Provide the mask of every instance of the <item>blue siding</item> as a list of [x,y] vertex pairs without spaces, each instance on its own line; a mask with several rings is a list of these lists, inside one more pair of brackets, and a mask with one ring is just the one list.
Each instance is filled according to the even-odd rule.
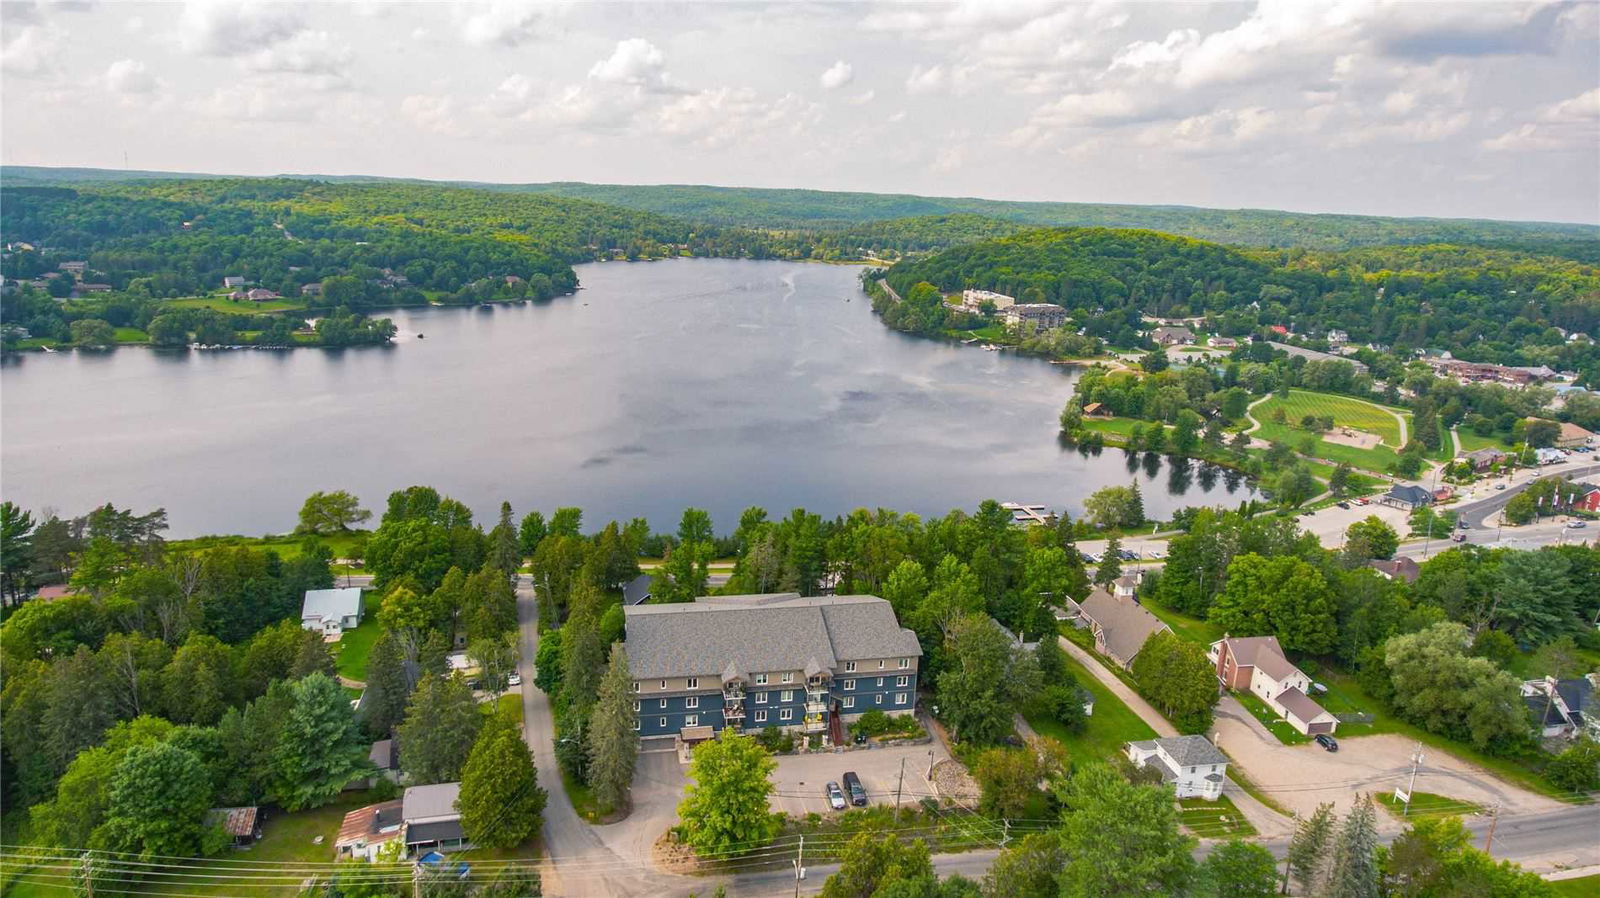
[[[917,671],[905,670],[870,671],[870,675],[859,674],[839,675],[831,682],[829,702],[838,701],[842,715],[849,717],[874,709],[890,712],[911,710],[916,703]],[[687,718],[695,714],[698,725],[722,729],[727,725],[723,715],[724,699],[720,689],[652,696],[647,692],[637,694],[640,737],[675,735],[688,725]],[[799,727],[804,724],[806,696],[803,684],[769,684],[749,687],[744,700],[745,717],[741,723],[743,729],[752,730],[770,726]],[[781,701],[784,690],[793,692],[790,702]],[[698,699],[698,708],[687,707],[690,697]],[[766,712],[766,720],[758,720],[758,712]],[[846,681],[853,681],[853,689],[845,689]],[[906,677],[906,685],[898,685],[900,677]],[[789,719],[783,719],[783,710],[790,711]],[[902,703],[896,703],[897,696],[905,696]],[[843,706],[852,698],[851,707]]]

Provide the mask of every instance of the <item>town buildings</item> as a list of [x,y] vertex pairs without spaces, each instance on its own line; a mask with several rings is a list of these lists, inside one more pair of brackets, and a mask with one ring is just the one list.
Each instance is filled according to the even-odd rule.
[[1336,730],[1338,720],[1309,697],[1311,678],[1287,660],[1275,636],[1225,637],[1209,646],[1208,657],[1214,662],[1219,680],[1230,690],[1246,690],[1260,699],[1299,732],[1305,735],[1331,734]]
[[967,289],[962,292],[961,301],[953,305],[962,310],[976,314],[982,310],[983,303],[987,302],[997,311],[1001,311],[1016,305],[1016,299],[1011,296],[985,290]]
[[1572,737],[1583,736],[1600,741],[1600,698],[1596,695],[1600,680],[1600,674],[1591,673],[1587,676],[1560,680],[1553,677],[1529,680],[1522,684],[1521,693],[1530,715],[1544,738],[1565,736]]
[[1411,511],[1417,508],[1433,505],[1435,499],[1434,494],[1426,488],[1411,485],[1395,484],[1385,493],[1378,497],[1376,501],[1382,504]]
[[1571,422],[1561,422],[1560,429],[1554,444],[1556,448],[1565,449],[1574,449],[1590,445],[1594,438],[1593,433]]
[[914,632],[900,626],[887,600],[865,595],[804,597],[794,594],[701,597],[692,603],[625,606],[627,638],[623,646],[635,681],[636,725],[642,738],[685,737],[685,731],[700,728],[750,730],[772,727],[825,737],[833,745],[843,740],[843,723],[873,709],[892,714],[910,714],[915,706],[920,647]]
[[1137,766],[1157,769],[1164,783],[1174,786],[1177,798],[1198,798],[1214,801],[1221,797],[1225,780],[1228,758],[1202,735],[1187,735],[1126,743],[1125,750],[1128,757]]
[[1036,326],[1038,331],[1063,326],[1069,318],[1066,308],[1048,303],[1014,304],[1000,312],[1007,327],[1015,327],[1025,323],[1030,323]]
[[1285,352],[1292,356],[1302,357],[1310,361],[1340,361],[1351,365],[1357,374],[1365,374],[1369,370],[1366,364],[1357,360],[1326,352],[1304,348],[1281,342],[1269,341],[1269,345],[1275,349]]
[[1182,345],[1193,345],[1196,341],[1195,335],[1189,328],[1180,326],[1164,326],[1153,329],[1150,334],[1150,338],[1159,345],[1163,346]]

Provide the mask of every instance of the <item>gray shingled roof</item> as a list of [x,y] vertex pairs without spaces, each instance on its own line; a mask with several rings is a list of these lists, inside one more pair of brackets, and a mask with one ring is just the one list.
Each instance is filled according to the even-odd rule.
[[1238,666],[1251,666],[1257,668],[1277,681],[1281,681],[1293,673],[1298,672],[1298,668],[1287,660],[1276,637],[1270,635],[1253,637],[1228,637],[1221,641],[1228,643],[1229,651]]
[[1223,754],[1205,737],[1197,735],[1161,738],[1154,741],[1179,767],[1186,767],[1228,763],[1228,758]]
[[900,627],[888,602],[874,596],[837,596],[803,598],[795,594],[774,595],[705,597],[693,603],[636,606],[625,609],[627,638],[624,646],[633,675],[640,679],[720,675],[732,664],[742,671],[802,671],[812,662],[831,671],[846,660],[921,656],[915,633]]
[[420,820],[424,822],[441,818],[459,817],[459,811],[454,807],[460,792],[460,782],[412,786],[405,789],[402,798],[402,816],[407,823]]
[[1309,723],[1328,712],[1298,689],[1291,687],[1278,694],[1275,699],[1285,710],[1304,722]]
[[1120,661],[1129,662],[1142,648],[1147,639],[1156,633],[1170,628],[1132,599],[1120,599],[1098,587],[1079,604],[1083,614],[1101,627],[1107,651]]

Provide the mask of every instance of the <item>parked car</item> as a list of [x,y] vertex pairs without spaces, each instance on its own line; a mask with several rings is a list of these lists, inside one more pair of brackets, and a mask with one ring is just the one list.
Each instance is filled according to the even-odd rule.
[[1466,534],[1458,531],[1451,535],[1451,541],[1459,543],[1463,543],[1467,540]]
[[1355,504],[1363,506],[1369,504],[1369,499],[1363,497],[1355,499]]
[[1347,510],[1351,508],[1350,503],[1345,501],[1340,501],[1336,503],[1337,507]]
[[1579,520],[1572,521],[1569,521],[1566,526],[1572,529],[1578,529],[1586,527],[1586,522]]
[[507,682],[509,686],[515,687],[516,686],[520,686],[522,681],[519,673],[512,673],[508,678]]
[[1459,520],[1457,526],[1461,530],[1465,530],[1469,529],[1469,525],[1467,521],[1463,520]]
[[1119,550],[1119,557],[1125,561],[1135,561],[1139,559],[1139,554],[1132,550],[1122,549],[1124,550]]
[[1506,489],[1506,483],[1498,483],[1494,486],[1496,490],[1502,490]]
[[842,790],[837,782],[829,782],[826,785],[826,795],[831,809],[836,811],[846,809],[848,805]]
[[1338,742],[1333,736],[1323,733],[1319,733],[1314,736],[1314,741],[1328,752],[1338,752]]
[[847,771],[843,776],[844,787],[849,793],[851,804],[864,807],[868,804],[867,794],[856,773]]

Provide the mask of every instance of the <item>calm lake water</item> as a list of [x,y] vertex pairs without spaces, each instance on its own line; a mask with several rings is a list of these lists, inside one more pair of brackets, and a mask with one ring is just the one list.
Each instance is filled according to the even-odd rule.
[[762,505],[776,518],[797,505],[830,517],[866,505],[934,515],[992,498],[1080,511],[1082,499],[1101,486],[1139,481],[1152,515],[1193,504],[1236,504],[1251,493],[1234,473],[1109,450],[1096,457],[1058,443],[1056,417],[1072,391],[1075,370],[1013,355],[909,337],[881,327],[858,287],[855,267],[721,260],[580,265],[583,291],[545,304],[476,309],[423,309],[393,313],[402,336],[394,347],[343,350],[65,353],[12,356],[0,371],[0,494],[24,507],[75,515],[108,501],[138,510],[165,506],[173,535],[287,532],[305,496],[314,490],[349,489],[378,511],[391,489],[426,483],[465,502],[490,523],[503,498],[517,512],[579,504],[588,530],[610,520],[646,515],[657,529],[672,529],[685,505],[710,509],[719,532],[731,531],[743,507]]

